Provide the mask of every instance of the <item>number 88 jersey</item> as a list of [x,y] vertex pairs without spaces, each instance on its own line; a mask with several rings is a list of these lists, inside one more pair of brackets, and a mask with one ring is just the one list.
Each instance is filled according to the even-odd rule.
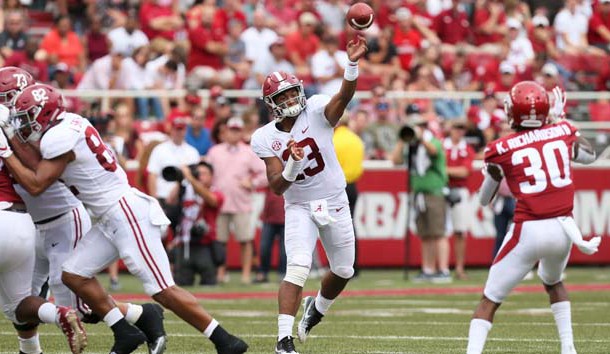
[[509,135],[488,144],[485,150],[485,162],[497,164],[501,166],[508,185],[517,202],[515,211],[514,222],[544,219],[562,216],[568,216],[572,214],[574,194],[573,173],[571,163],[573,148],[579,134],[575,127],[566,122],[553,125],[546,125],[541,128],[525,130]]
[[287,204],[303,203],[314,200],[331,198],[344,191],[346,184],[344,175],[336,156],[332,140],[334,130],[325,117],[324,110],[331,97],[323,95],[315,95],[307,99],[306,108],[300,113],[290,132],[280,131],[276,126],[276,122],[272,121],[260,128],[252,135],[251,142],[252,148],[259,158],[277,157],[285,164],[290,155],[287,144],[292,137],[299,147],[303,147],[305,154],[305,162],[302,172],[298,175],[296,180],[283,195]]
[[60,178],[84,204],[90,210],[94,217],[99,217],[117,203],[130,188],[125,171],[118,164],[116,158],[109,148],[105,145],[96,129],[84,118],[78,115],[70,113],[62,113],[59,118],[60,123],[50,128],[42,137],[40,147],[42,158],[50,160],[73,150],[76,159],[69,163]]

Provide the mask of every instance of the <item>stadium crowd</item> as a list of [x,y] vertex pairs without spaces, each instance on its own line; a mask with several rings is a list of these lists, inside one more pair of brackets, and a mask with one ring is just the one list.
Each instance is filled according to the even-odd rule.
[[[12,1],[2,1],[0,52],[3,66],[17,66],[31,73],[35,79],[62,89],[91,90],[188,90],[185,98],[145,97],[113,99],[110,110],[102,109],[98,100],[68,97],[68,110],[89,117],[126,167],[130,159],[140,161],[136,184],[160,200],[171,220],[174,235],[182,230],[182,240],[197,236],[190,231],[198,218],[217,225],[215,237],[202,238],[200,245],[209,247],[215,266],[223,267],[223,245],[212,245],[212,238],[227,242],[230,225],[242,247],[243,283],[251,282],[253,228],[246,217],[251,209],[251,192],[265,186],[264,164],[255,157],[247,144],[253,131],[271,119],[262,100],[225,97],[225,89],[259,89],[267,74],[279,70],[294,73],[303,80],[308,96],[315,93],[332,94],[339,90],[347,60],[346,43],[357,34],[343,19],[351,0],[190,0]],[[366,159],[393,160],[402,125],[425,123],[428,132],[443,142],[449,161],[459,155],[464,166],[481,157],[485,143],[507,132],[506,118],[497,92],[504,92],[520,80],[536,80],[549,90],[558,85],[566,90],[608,90],[610,79],[610,0],[581,0],[549,1],[367,0],[376,12],[375,24],[363,33],[369,41],[369,51],[360,64],[359,90],[369,90],[373,97],[350,104],[348,127],[364,141]],[[483,91],[484,98],[467,107],[458,99],[388,99],[387,91]],[[203,189],[176,188],[162,177],[164,166],[180,167],[185,180],[201,183]],[[274,225],[283,219],[282,202],[267,197],[266,218]],[[184,218],[181,208],[201,198],[217,211],[195,211]],[[463,172],[450,163],[446,173],[459,179]],[[467,158],[456,152],[467,149],[459,143],[462,135],[469,146]],[[204,100],[195,93],[200,89],[210,89],[209,97]],[[176,243],[170,240],[167,247],[171,250]],[[465,276],[463,265],[457,276]],[[196,169],[181,166],[200,164]],[[214,276],[201,283],[215,282]],[[257,279],[266,280],[266,272]]]

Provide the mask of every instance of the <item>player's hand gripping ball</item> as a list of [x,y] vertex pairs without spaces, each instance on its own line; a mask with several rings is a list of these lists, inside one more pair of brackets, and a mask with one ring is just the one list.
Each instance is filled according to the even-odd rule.
[[346,20],[350,26],[356,30],[364,30],[368,28],[373,24],[374,18],[374,11],[370,6],[365,3],[356,3],[350,7],[346,15]]

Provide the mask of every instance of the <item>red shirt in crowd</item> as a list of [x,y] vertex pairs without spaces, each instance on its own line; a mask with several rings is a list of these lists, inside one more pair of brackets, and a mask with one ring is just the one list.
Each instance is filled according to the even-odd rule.
[[453,9],[447,9],[449,10],[442,11],[435,19],[433,28],[443,43],[455,44],[467,41],[470,30],[470,25],[467,14],[463,11],[457,11]]
[[218,203],[216,207],[212,207],[204,203],[200,209],[197,219],[203,219],[209,227],[208,233],[203,237],[201,238],[199,243],[202,245],[209,245],[216,240],[216,231],[217,219],[225,199],[224,195],[219,191],[210,191],[217,197]]
[[230,21],[238,21],[242,24],[242,28],[244,29],[248,28],[247,19],[244,13],[240,11],[235,11],[230,13],[223,8],[218,8],[215,13],[214,18],[214,22],[213,27],[221,28],[225,35],[229,33],[229,25]]
[[[607,30],[610,30],[610,12],[602,13],[597,7],[593,12],[593,13],[589,20],[588,33],[588,38],[589,44],[595,45],[598,44],[608,44],[608,41],[604,40],[598,33],[597,31],[600,27],[605,26]],[[605,6],[603,5],[597,5],[600,6]]]
[[164,38],[168,40],[173,41],[175,36],[175,31],[159,31],[154,29],[150,26],[150,22],[154,19],[159,17],[172,16],[175,14],[171,6],[161,6],[153,2],[146,2],[141,5],[140,9],[139,18],[141,26],[141,30],[145,33],[150,40],[159,37]]
[[[466,167],[470,172],[472,165],[475,155],[475,150],[462,139],[458,144],[454,144],[451,139],[448,137],[444,139],[443,144],[445,150],[447,165],[449,167]],[[449,188],[463,188],[467,187],[468,177],[463,178],[449,177]]]
[[414,55],[421,47],[422,37],[420,33],[416,29],[412,28],[405,32],[404,32],[398,27],[396,27],[393,42],[395,44],[402,69],[406,70],[410,69],[412,59]]
[[[491,14],[489,10],[485,8],[475,10],[473,22],[474,34],[474,44],[478,46],[483,44],[492,43],[500,43],[503,39],[503,35],[499,33],[487,34],[477,31],[491,16]],[[499,14],[498,23],[500,24],[504,24],[506,20],[506,17],[504,13]]]
[[223,42],[224,38],[222,31],[214,28],[199,26],[188,31],[188,38],[191,45],[188,57],[187,69],[190,70],[198,66],[208,66],[217,69],[222,69],[224,65],[223,57],[212,53],[207,50],[206,47],[209,42]]
[[80,39],[76,33],[72,31],[68,32],[65,38],[62,38],[59,34],[57,30],[53,29],[44,36],[39,48],[44,50],[50,55],[56,55],[58,59],[58,62],[63,62],[71,68],[77,67],[80,63],[80,57],[84,52],[84,48]]
[[283,196],[277,195],[269,189],[265,189],[265,202],[261,213],[260,218],[263,223],[272,224],[284,224],[285,222],[284,200]]
[[4,65],[18,67],[30,73],[36,81],[45,82],[49,82],[48,71],[48,66],[45,61],[40,61],[29,59],[24,52],[15,52],[9,57],[8,57]]
[[296,31],[286,36],[285,41],[285,45],[288,53],[296,52],[302,60],[306,61],[318,51],[319,47],[319,39],[316,35],[312,34],[305,38],[300,31]]

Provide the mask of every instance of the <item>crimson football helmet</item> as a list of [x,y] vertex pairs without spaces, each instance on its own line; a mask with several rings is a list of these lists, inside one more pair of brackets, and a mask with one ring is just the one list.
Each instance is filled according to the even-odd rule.
[[550,106],[549,98],[546,91],[543,86],[533,81],[524,81],[514,84],[504,102],[504,108],[512,128],[522,128],[531,129],[541,127],[547,123]]
[[[306,98],[302,82],[295,75],[280,71],[275,71],[268,75],[265,80],[262,87],[263,93],[263,99],[267,107],[272,114],[273,118],[278,122],[282,121],[285,117],[294,117],[299,115],[306,107]],[[274,101],[276,96],[291,89],[296,89],[298,95],[279,104]]]
[[6,67],[0,68],[0,103],[10,108],[13,106],[15,97],[27,87],[35,83],[35,81],[31,74],[20,68],[14,67]]
[[59,90],[51,86],[43,84],[34,84],[24,89],[14,102],[14,118],[16,126],[16,133],[22,142],[31,142],[38,141],[47,130],[58,122],[57,118],[65,109],[64,99]]

